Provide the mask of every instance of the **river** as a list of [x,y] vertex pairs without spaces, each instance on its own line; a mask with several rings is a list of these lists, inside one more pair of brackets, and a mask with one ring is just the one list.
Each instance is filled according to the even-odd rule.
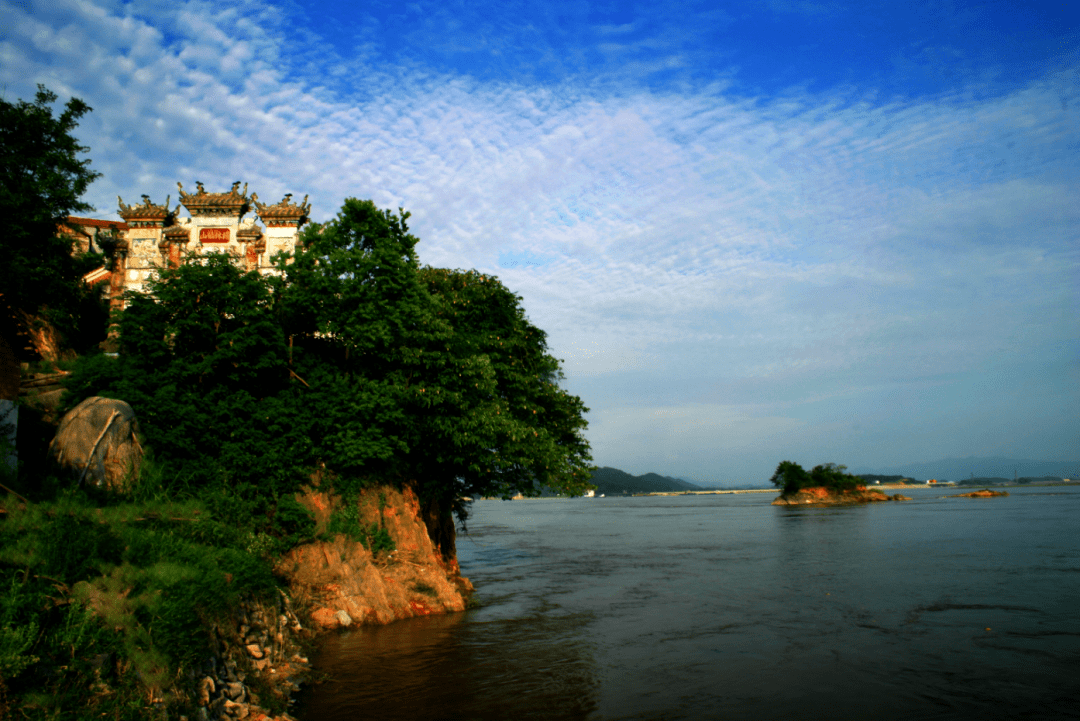
[[912,501],[829,508],[772,508],[772,494],[482,501],[473,504],[467,535],[459,533],[459,563],[473,583],[483,607],[460,614],[415,619],[334,634],[323,640],[314,666],[329,679],[302,691],[295,713],[302,721],[405,719],[786,719],[791,717],[855,719],[1080,718],[1080,487],[1010,487],[1010,497],[979,499],[949,497],[959,489],[911,489]]

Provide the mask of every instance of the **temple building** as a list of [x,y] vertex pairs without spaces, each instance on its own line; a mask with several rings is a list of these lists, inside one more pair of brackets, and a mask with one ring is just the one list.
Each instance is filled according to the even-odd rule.
[[[306,195],[300,205],[292,202],[290,193],[275,205],[261,205],[256,194],[247,195],[247,185],[241,190],[237,181],[227,193],[208,193],[200,182],[195,193],[186,193],[179,182],[180,199],[177,207],[170,210],[168,196],[164,205],[156,205],[145,194],[141,205],[127,205],[119,197],[119,214],[127,225],[119,242],[110,280],[110,295],[116,304],[125,290],[144,291],[147,283],[162,267],[175,267],[186,256],[222,252],[231,255],[238,266],[265,274],[277,273],[271,259],[279,252],[293,253],[302,226],[307,222],[310,209]],[[181,205],[190,213],[190,217],[177,217]],[[244,218],[253,209],[261,225],[256,222],[256,217]]]

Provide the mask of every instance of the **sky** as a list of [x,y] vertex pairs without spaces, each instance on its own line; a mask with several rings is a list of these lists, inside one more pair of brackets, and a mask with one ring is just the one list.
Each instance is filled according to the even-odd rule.
[[347,197],[370,198],[382,207],[407,209],[422,264],[494,273],[520,297],[529,319],[547,332],[550,352],[563,361],[564,385],[589,407],[587,435],[596,464],[720,485],[765,482],[781,459],[873,469],[942,458],[996,456],[1071,462],[1080,458],[1080,11],[1078,2],[908,2],[781,0],[754,2],[351,2],[0,0],[0,91],[8,102],[32,98],[37,83],[92,106],[76,131],[100,177],[85,197],[100,218],[116,218],[116,196],[177,200],[176,181],[222,191],[240,179],[263,199],[309,194],[315,221],[329,220]]

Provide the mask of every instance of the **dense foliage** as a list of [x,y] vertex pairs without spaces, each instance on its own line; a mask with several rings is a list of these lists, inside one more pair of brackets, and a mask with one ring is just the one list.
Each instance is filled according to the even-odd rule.
[[[229,613],[241,597],[275,593],[276,584],[261,538],[242,526],[214,515],[206,500],[169,501],[161,492],[147,494],[151,484],[143,482],[141,493],[109,500],[91,497],[79,491],[62,491],[49,500],[26,504],[9,504],[0,526],[0,713],[9,712],[12,718],[44,719],[71,718],[163,719],[184,705],[183,698],[162,695],[171,686],[190,694],[194,679],[181,672],[206,659],[212,645],[212,625]],[[149,698],[168,700],[168,707],[149,708]]]
[[795,493],[804,488],[813,487],[822,487],[834,491],[852,490],[865,483],[861,477],[846,473],[846,466],[829,463],[817,465],[809,472],[805,471],[799,464],[789,461],[781,461],[770,480],[772,484],[780,488],[784,494]]
[[11,308],[42,315],[62,332],[67,342],[80,349],[103,339],[106,315],[97,295],[77,281],[81,275],[100,264],[101,256],[72,255],[72,238],[58,233],[58,226],[70,213],[93,210],[91,206],[80,200],[90,183],[99,176],[79,154],[87,151],[72,134],[80,118],[92,109],[76,97],[69,100],[57,118],[50,107],[58,96],[39,85],[34,102],[11,103],[0,97],[0,217],[3,221],[0,244],[0,295]]
[[404,215],[378,210],[372,202],[349,199],[333,222],[307,229],[294,259],[279,258],[283,278],[240,272],[223,255],[194,258],[163,275],[147,295],[133,296],[120,321],[120,356],[88,360],[73,374],[71,403],[94,393],[122,398],[133,405],[151,445],[186,487],[227,486],[251,511],[274,522],[295,491],[315,474],[347,493],[373,480],[412,485],[435,513],[465,512],[457,500],[464,495],[536,494],[542,486],[575,493],[586,488],[590,459],[581,400],[559,389],[559,363],[547,353],[544,333],[527,322],[517,298],[492,276],[419,267]]
[[[183,699],[149,711],[146,700],[168,687],[190,692],[192,663],[207,656],[213,623],[230,612],[239,598],[273,591],[273,560],[290,547],[317,537],[315,521],[294,498],[300,487],[317,482],[349,498],[370,483],[410,484],[423,500],[425,520],[444,554],[453,555],[453,511],[464,517],[463,495],[535,494],[543,486],[576,493],[586,486],[590,460],[581,400],[560,390],[558,362],[547,353],[544,334],[527,321],[516,297],[495,279],[472,272],[420,268],[404,215],[381,211],[368,201],[347,200],[335,221],[308,229],[294,258],[279,257],[280,278],[242,272],[223,254],[188,259],[176,269],[164,270],[147,295],[130,294],[119,322],[119,356],[83,356],[68,381],[67,408],[94,394],[124,399],[136,409],[150,456],[128,495],[93,496],[91,489],[71,489],[68,480],[23,463],[19,478],[0,479],[21,496],[7,495],[0,522],[0,716],[16,709],[25,718],[161,718],[185,708]],[[363,525],[354,506],[344,505],[333,512],[321,534],[348,533],[376,553],[391,551],[395,544],[383,524]]]

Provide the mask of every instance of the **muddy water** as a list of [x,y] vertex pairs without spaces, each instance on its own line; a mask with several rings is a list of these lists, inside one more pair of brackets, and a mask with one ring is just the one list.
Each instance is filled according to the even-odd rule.
[[943,498],[942,489],[912,491],[910,502],[827,509],[771,507],[769,494],[478,502],[466,535],[458,540],[462,572],[474,581],[482,608],[453,616],[410,620],[327,637],[315,664],[331,679],[302,693],[295,714],[303,721],[397,719],[763,719],[800,717],[862,719],[995,718],[1080,718],[1080,519],[1080,488],[1013,488],[1008,498],[978,499]]

